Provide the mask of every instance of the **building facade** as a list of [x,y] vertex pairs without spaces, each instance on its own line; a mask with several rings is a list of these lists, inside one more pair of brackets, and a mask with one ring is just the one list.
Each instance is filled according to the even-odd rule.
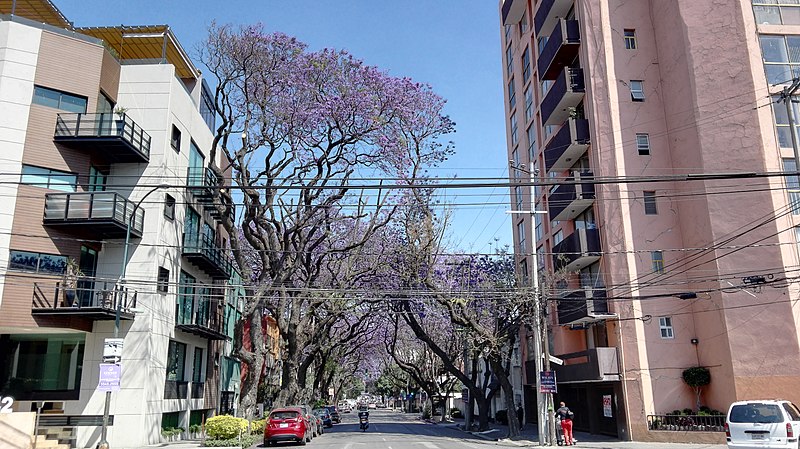
[[[765,174],[796,170],[787,107],[775,96],[799,74],[800,7],[791,2],[750,0],[644,2],[549,0],[505,0],[499,4],[512,209],[545,213],[514,215],[514,240],[520,276],[533,277],[534,254],[544,278],[542,293],[549,312],[549,351],[565,363],[557,367],[558,400],[564,400],[576,411],[575,428],[635,440],[675,439],[656,430],[658,415],[688,408],[698,413],[696,393],[681,379],[685,368],[706,367],[712,380],[700,393],[699,404],[724,412],[734,400],[782,397],[798,402],[800,395],[790,385],[798,381],[800,344],[797,308],[798,218],[796,177],[764,176],[714,180],[701,175],[724,173]],[[535,370],[532,350],[526,351],[526,408],[535,410]]]
[[209,161],[215,115],[209,89],[183,49],[167,26],[75,28],[49,0],[0,1],[0,134],[3,147],[0,220],[0,395],[14,397],[14,410],[27,411],[43,406],[42,428],[69,428],[57,437],[77,447],[94,447],[99,440],[106,393],[97,389],[106,338],[118,335],[122,340],[120,390],[111,394],[108,439],[112,447],[135,447],[162,442],[162,428],[188,428],[216,413],[230,411],[238,393],[239,364],[229,357],[233,324],[241,309],[240,282],[225,251],[229,241],[219,221],[235,211],[221,179],[231,177],[209,168],[227,166],[221,156]]

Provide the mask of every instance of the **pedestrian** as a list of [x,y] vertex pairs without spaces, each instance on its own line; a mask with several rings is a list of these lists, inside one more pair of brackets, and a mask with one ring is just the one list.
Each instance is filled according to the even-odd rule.
[[560,420],[563,433],[564,437],[564,444],[567,446],[573,445],[574,441],[572,431],[573,420],[574,414],[566,405],[562,400],[559,407],[555,413]]

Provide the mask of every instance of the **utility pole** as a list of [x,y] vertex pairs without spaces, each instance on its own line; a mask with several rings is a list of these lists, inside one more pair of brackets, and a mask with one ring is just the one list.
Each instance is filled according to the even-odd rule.
[[[800,87],[800,78],[794,78],[790,86],[784,87],[781,93],[781,101],[784,101],[786,108],[790,132],[795,164],[795,171],[800,172],[800,150],[798,146],[798,138],[796,134],[794,111],[792,104],[794,102],[793,97]],[[800,182],[799,178],[796,182]]]

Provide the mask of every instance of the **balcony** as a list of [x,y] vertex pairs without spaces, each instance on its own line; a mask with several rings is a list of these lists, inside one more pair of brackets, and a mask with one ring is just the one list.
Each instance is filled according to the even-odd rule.
[[120,115],[108,113],[102,114],[87,114],[58,114],[54,137],[56,142],[70,148],[94,152],[112,162],[148,163],[149,159],[151,138],[144,130],[125,114]]
[[204,294],[209,289],[194,287],[196,291],[199,290],[202,294],[180,296],[176,308],[176,329],[202,337],[211,340],[228,340],[228,336],[224,332],[224,317],[223,310],[218,308],[215,302],[210,295]]
[[140,238],[143,232],[144,210],[140,207],[134,214],[135,204],[114,192],[78,192],[74,193],[54,193],[46,194],[45,198],[44,225],[56,228],[68,229],[79,234],[89,235],[103,239],[116,238],[125,238],[128,224],[131,223],[131,236]]
[[232,274],[232,262],[223,249],[219,248],[211,238],[205,235],[195,234],[184,234],[183,241],[182,255],[190,262],[206,273],[214,279],[229,279]]
[[221,189],[222,181],[218,175],[209,167],[189,167],[187,171],[187,188],[197,202],[205,206],[211,216],[216,219],[221,219],[224,215],[233,218],[235,214],[235,208],[230,193],[225,189]]
[[549,215],[552,220],[564,221],[573,219],[579,215],[593,204],[595,199],[595,186],[593,182],[593,172],[577,172],[573,175],[566,179],[566,183],[558,185],[554,191],[548,196]]
[[589,287],[585,287],[569,293],[565,296],[558,299],[557,313],[559,325],[584,326],[596,322],[616,317],[616,315],[608,312],[608,303],[605,289],[597,289]]
[[166,380],[165,383],[164,399],[186,399],[188,394],[188,382],[184,381],[180,381]]
[[525,12],[527,1],[525,0],[504,0],[502,8],[503,25],[512,25],[520,22]]
[[546,170],[558,172],[569,169],[586,151],[590,142],[589,124],[587,119],[570,118],[547,142],[544,151]]
[[577,107],[583,100],[585,93],[583,70],[579,68],[573,68],[567,67],[561,73],[553,85],[547,93],[541,104],[541,114],[544,125],[559,125],[569,118],[571,109]]
[[612,382],[621,380],[617,351],[616,347],[597,347],[585,351],[559,355],[555,356],[563,360],[565,365],[555,366],[556,378],[559,384],[569,383],[592,382]]
[[564,67],[571,65],[578,53],[580,45],[580,35],[579,22],[576,20],[569,20],[560,19],[540,54],[538,60],[538,67],[539,75],[542,80],[551,80],[556,79]]
[[534,17],[534,30],[537,38],[542,35],[547,35],[551,34],[553,29],[561,18],[565,17],[574,4],[573,0],[545,0],[541,1]]
[[79,278],[68,286],[66,282],[56,282],[55,285],[34,282],[31,314],[35,316],[63,317],[68,318],[76,317],[92,320],[114,320],[119,308],[120,318],[124,320],[134,320],[133,310],[136,306],[137,292],[130,290],[122,285],[97,282],[90,278]]
[[555,268],[558,270],[563,269],[567,272],[575,272],[599,260],[601,253],[599,233],[598,229],[578,229],[552,248]]

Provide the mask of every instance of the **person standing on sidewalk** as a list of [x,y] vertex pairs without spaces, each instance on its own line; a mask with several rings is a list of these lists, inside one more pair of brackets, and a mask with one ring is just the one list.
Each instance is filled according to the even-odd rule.
[[565,404],[562,400],[558,409],[557,408],[556,414],[560,419],[562,429],[564,436],[564,444],[567,446],[573,445],[574,443],[572,431],[572,421],[574,414]]

